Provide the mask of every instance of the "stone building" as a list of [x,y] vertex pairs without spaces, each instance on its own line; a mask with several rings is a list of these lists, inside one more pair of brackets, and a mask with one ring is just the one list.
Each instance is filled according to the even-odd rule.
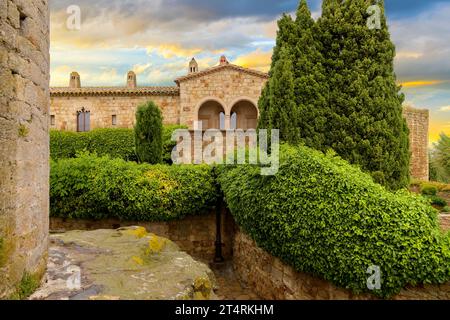
[[[51,88],[51,128],[59,130],[80,131],[87,131],[97,128],[133,128],[137,106],[151,99],[161,108],[165,123],[186,125],[191,129],[196,129],[195,124],[201,123],[203,129],[249,129],[256,128],[259,113],[257,103],[263,88],[268,79],[269,74],[231,64],[222,56],[217,66],[200,71],[195,58],[190,61],[187,74],[175,80],[176,85],[165,87],[140,87],[137,82],[136,75],[132,70],[128,73],[126,87],[82,87],[80,76],[76,71],[71,74],[69,87]],[[406,107],[405,115],[411,130],[412,158],[412,174],[415,179],[428,180],[428,112]]]

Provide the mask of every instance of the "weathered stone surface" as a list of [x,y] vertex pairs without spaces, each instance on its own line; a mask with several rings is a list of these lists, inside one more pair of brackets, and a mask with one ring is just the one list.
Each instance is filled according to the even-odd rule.
[[49,186],[49,153],[48,122],[49,100],[49,13],[47,0],[0,0],[0,7],[0,299],[12,295],[25,274],[40,276],[44,273],[48,240]]
[[130,227],[114,230],[76,231],[52,235],[48,270],[45,284],[30,298],[32,299],[113,300],[158,300],[187,299],[214,299],[215,278],[211,270],[204,264],[196,261],[187,254],[179,250],[178,246],[169,240],[146,232],[145,228],[139,227]]

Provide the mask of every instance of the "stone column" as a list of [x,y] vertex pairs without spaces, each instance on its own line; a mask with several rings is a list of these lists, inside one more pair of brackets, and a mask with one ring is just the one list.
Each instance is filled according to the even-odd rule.
[[225,130],[230,130],[231,128],[231,116],[230,114],[226,114],[225,117]]
[[0,298],[5,298],[13,294],[25,275],[31,276],[38,281],[45,271],[48,243],[49,189],[49,14],[48,0],[0,0]]

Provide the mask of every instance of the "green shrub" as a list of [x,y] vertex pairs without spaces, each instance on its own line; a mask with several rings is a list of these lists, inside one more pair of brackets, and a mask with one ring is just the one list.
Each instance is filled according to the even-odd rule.
[[422,195],[431,196],[436,196],[438,192],[438,187],[434,185],[430,184],[423,184],[421,187],[421,193]]
[[130,129],[97,129],[90,132],[85,132],[81,133],[73,132],[50,131],[50,153],[53,160],[69,158],[74,158],[78,152],[87,151],[91,153],[95,153],[101,156],[107,155],[113,158],[119,158],[131,161],[137,161],[134,148],[134,132]]
[[[315,274],[339,286],[350,289],[357,293],[368,292],[387,298],[397,293],[408,284],[415,285],[423,283],[444,283],[450,279],[450,239],[440,231],[436,212],[423,197],[404,190],[392,193],[374,182],[371,177],[342,159],[303,147],[296,148],[281,146],[280,171],[274,176],[260,176],[260,168],[249,165],[230,167],[221,167],[219,178],[227,203],[238,224],[264,249],[300,271]],[[379,266],[382,273],[381,290],[369,291],[367,285],[369,266]]]
[[429,199],[430,199],[432,205],[440,207],[444,207],[447,206],[447,202],[443,198],[433,195],[431,196],[425,196]]
[[[95,153],[100,156],[109,156],[113,158],[120,158],[129,161],[137,161],[134,144],[134,131],[131,129],[119,129],[97,129],[90,132],[79,133],[75,132],[65,132],[52,130],[50,133],[50,148],[51,158],[54,160],[70,158],[75,158],[78,152],[87,151],[91,153]],[[172,150],[176,143],[171,141],[172,133],[178,129],[187,129],[187,126],[175,125],[167,125],[163,127],[163,163],[172,164],[171,157]]]
[[445,206],[442,211],[442,212],[446,213],[450,213],[450,206]]
[[149,221],[163,221],[181,218],[187,215],[203,213],[214,205],[216,200],[216,191],[215,182],[211,172],[211,168],[207,166],[177,166],[138,164],[134,162],[127,162],[121,159],[113,159],[84,154],[77,158],[52,161],[50,186],[51,215],[55,217],[90,219],[117,218],[124,220]]
[[163,129],[163,162],[167,164],[172,164],[172,151],[175,146],[176,146],[176,142],[172,140],[172,135],[176,130],[181,129],[185,129],[189,128],[187,126],[179,125],[165,125]]
[[149,102],[138,107],[136,114],[136,124],[134,128],[135,136],[135,142],[136,154],[140,162],[154,164],[162,163],[163,146],[162,141],[163,128],[162,123],[162,115],[160,110],[153,101],[149,101]]

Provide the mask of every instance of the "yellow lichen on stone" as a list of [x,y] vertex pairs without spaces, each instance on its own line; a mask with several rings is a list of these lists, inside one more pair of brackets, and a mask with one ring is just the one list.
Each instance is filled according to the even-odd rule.
[[[200,277],[195,279],[194,284],[194,299],[197,300],[209,300],[211,295],[212,286],[211,282],[208,278],[204,277]],[[201,296],[201,299],[197,299],[200,298]]]
[[137,227],[133,229],[128,229],[124,231],[125,234],[134,236],[138,238],[143,238],[147,236],[148,235],[147,230],[143,227]]
[[136,264],[140,265],[144,265],[144,260],[140,257],[134,256],[133,258],[132,256],[132,261]]
[[146,250],[146,254],[148,255],[160,253],[164,248],[167,242],[168,241],[164,238],[162,238],[152,234],[148,242],[148,247]]

